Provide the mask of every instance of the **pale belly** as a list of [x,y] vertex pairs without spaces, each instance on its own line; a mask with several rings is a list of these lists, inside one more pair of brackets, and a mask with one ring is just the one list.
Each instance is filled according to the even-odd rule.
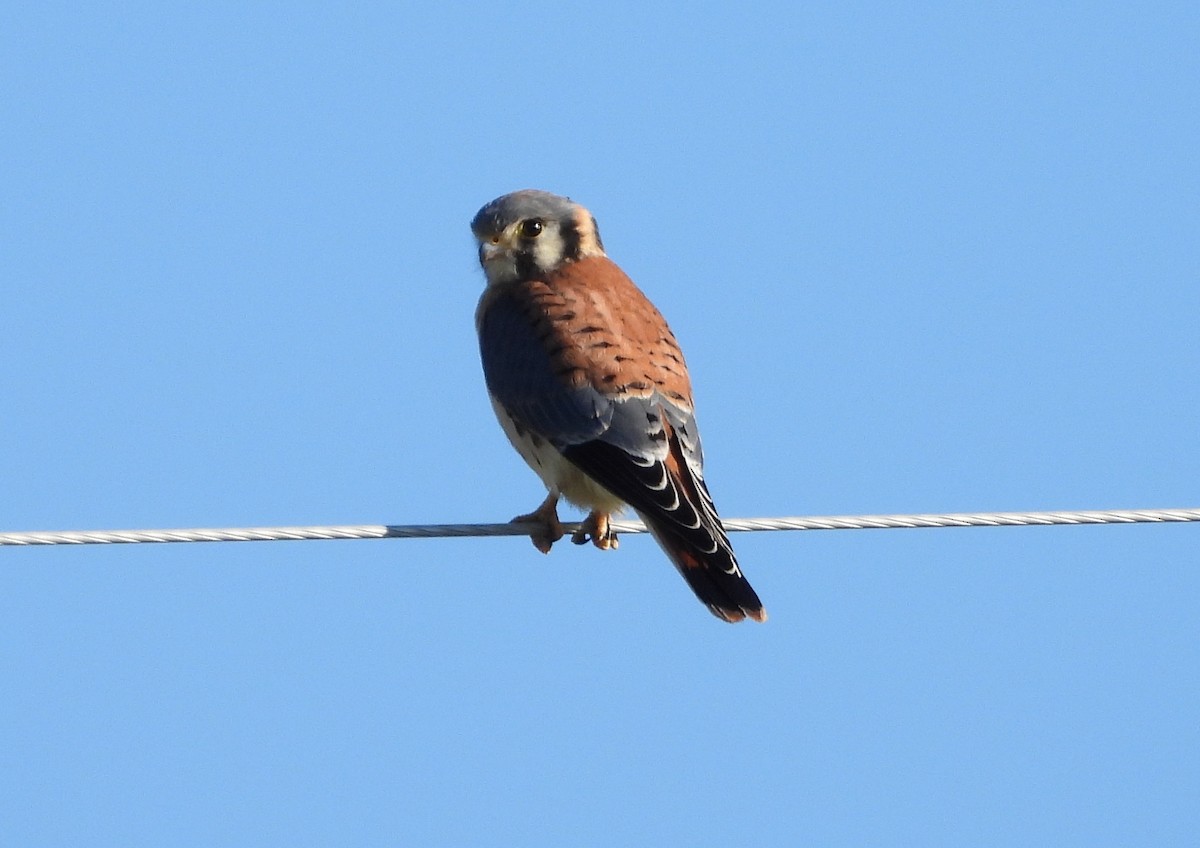
[[506,435],[519,454],[541,479],[549,491],[560,495],[572,504],[585,509],[607,513],[616,512],[626,505],[623,501],[601,486],[568,461],[551,445],[543,439],[518,426],[501,406],[493,400],[492,405],[496,415]]

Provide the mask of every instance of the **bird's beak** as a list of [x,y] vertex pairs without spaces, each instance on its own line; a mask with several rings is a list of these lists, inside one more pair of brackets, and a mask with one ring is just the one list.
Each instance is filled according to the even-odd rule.
[[480,262],[485,265],[496,260],[503,258],[507,251],[505,247],[501,244],[488,241],[484,241],[480,243],[479,252]]

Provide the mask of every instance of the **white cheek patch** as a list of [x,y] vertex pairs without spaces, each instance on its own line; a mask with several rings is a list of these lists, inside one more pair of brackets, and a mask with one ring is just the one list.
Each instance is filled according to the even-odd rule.
[[564,257],[565,244],[560,231],[557,227],[547,227],[537,239],[532,242],[532,253],[536,266],[544,272],[552,271],[561,263]]

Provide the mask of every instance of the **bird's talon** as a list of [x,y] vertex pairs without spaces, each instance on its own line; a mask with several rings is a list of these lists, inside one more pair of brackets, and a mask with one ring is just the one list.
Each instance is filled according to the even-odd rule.
[[616,550],[619,545],[616,533],[608,529],[603,535],[593,536],[592,540],[594,545],[601,550]]
[[558,518],[556,509],[558,497],[553,495],[548,498],[532,513],[517,516],[509,523],[529,524],[534,525],[530,530],[530,539],[537,550],[544,554],[548,554],[552,548],[553,544],[563,537],[564,531],[561,523]]
[[592,512],[572,535],[572,543],[582,545],[589,541],[600,550],[609,550],[618,548],[617,534],[610,527],[608,514]]
[[545,522],[529,516],[518,516],[509,523],[533,524],[529,534],[535,548],[544,554],[548,554],[552,548],[553,544],[562,538],[564,534],[560,524]]

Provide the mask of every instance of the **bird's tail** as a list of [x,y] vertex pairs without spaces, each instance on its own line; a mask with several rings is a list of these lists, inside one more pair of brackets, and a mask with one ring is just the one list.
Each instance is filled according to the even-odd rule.
[[768,617],[759,598],[741,571],[727,536],[718,522],[701,519],[697,528],[686,527],[676,523],[657,520],[654,516],[638,512],[650,532],[699,599],[716,616],[727,622],[738,622],[748,618],[762,623]]

